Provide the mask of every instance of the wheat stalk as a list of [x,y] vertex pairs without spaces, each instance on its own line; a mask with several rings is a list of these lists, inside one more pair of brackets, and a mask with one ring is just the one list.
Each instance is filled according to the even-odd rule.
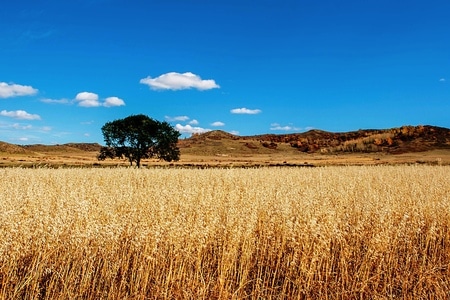
[[411,166],[223,169],[47,169],[0,168],[0,299],[188,299],[394,299],[445,299],[450,297],[450,184],[450,166]]

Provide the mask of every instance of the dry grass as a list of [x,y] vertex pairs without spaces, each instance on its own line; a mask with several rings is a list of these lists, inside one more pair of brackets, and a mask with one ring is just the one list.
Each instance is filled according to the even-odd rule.
[[338,167],[311,168],[209,169],[204,170],[162,169],[33,169],[10,168],[0,169],[0,299],[397,299],[448,299],[450,295],[450,166],[418,166]]

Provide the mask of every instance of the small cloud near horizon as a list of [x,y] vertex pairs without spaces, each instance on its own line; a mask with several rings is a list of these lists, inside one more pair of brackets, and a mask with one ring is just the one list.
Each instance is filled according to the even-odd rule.
[[182,121],[182,122],[186,121],[190,119],[188,116],[176,116],[174,117],[168,116],[166,114],[165,119],[170,122],[177,121]]
[[211,126],[218,127],[225,126],[225,123],[218,121],[211,123]]
[[189,120],[188,124],[193,125],[198,125],[199,123],[199,121],[195,119],[190,120],[190,117],[183,115],[185,116],[177,116],[173,117],[169,116],[166,115],[165,117],[166,121],[171,122],[187,122]]
[[7,127],[10,127],[16,130],[29,130],[33,128],[32,125],[23,125],[16,123],[13,124]]
[[250,109],[243,107],[245,108],[236,108],[231,110],[230,112],[233,114],[258,114],[262,112],[260,109]]
[[200,127],[194,127],[188,124],[188,125],[175,124],[175,129],[181,133],[182,134],[189,134],[200,133],[204,133],[212,130]]
[[155,78],[149,76],[140,80],[140,83],[147,85],[153,90],[178,90],[191,89],[193,88],[202,91],[221,87],[212,79],[204,80],[199,76],[191,72],[180,73],[174,72],[168,72],[170,73],[163,74]]
[[291,125],[281,126],[280,124],[276,123],[272,123],[270,129],[270,130],[275,131],[300,131],[303,129]]

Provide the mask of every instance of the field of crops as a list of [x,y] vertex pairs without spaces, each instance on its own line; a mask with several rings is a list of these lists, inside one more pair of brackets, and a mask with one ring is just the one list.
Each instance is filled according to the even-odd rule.
[[366,299],[450,299],[450,166],[411,166],[224,169],[35,169],[5,168],[0,171],[0,299]]

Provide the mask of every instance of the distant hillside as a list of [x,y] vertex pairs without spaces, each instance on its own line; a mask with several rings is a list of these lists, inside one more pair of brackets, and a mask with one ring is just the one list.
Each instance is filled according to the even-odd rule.
[[394,154],[425,151],[436,149],[450,149],[450,129],[439,127],[426,125],[424,126],[403,126],[398,128],[384,129],[371,129],[340,133],[335,133],[318,130],[312,130],[303,133],[283,134],[267,134],[251,136],[237,136],[219,130],[195,135],[188,139],[180,141],[180,148],[190,148],[194,147],[201,151],[201,148],[210,148],[215,146],[217,149],[226,147],[230,148],[235,147],[230,144],[233,140],[235,145],[241,145],[245,148],[252,149],[254,153],[259,149],[266,152],[270,150],[280,149],[280,145],[287,144],[299,151],[309,153],[313,153],[318,152],[322,153],[367,152],[384,152]]
[[194,134],[188,139],[193,140],[204,140],[208,139],[212,140],[231,139],[239,139],[240,137],[224,131],[220,130],[213,130],[215,131],[210,131],[200,134]]
[[31,151],[36,152],[63,152],[86,151],[90,152],[91,151],[99,151],[101,147],[99,144],[95,143],[66,143],[68,144],[54,145],[45,145],[39,144],[27,145],[21,146],[24,148]]
[[4,142],[0,142],[0,152],[11,154],[41,153],[56,152],[95,152],[100,151],[101,145],[94,143],[71,143],[60,145],[45,145],[41,144],[23,145],[17,145]]
[[78,149],[83,151],[96,152],[100,151],[101,147],[102,147],[100,144],[96,143],[68,143],[63,145],[66,146]]
[[[220,130],[212,131],[201,134],[195,134],[190,138],[178,140],[181,154],[200,155],[217,155],[221,156],[232,155],[237,156],[241,155],[248,156],[258,154],[270,154],[274,152],[298,153],[298,151],[308,153],[336,153],[379,152],[396,154],[425,151],[439,149],[450,149],[450,129],[426,125],[424,126],[403,126],[398,128],[384,129],[371,129],[340,133],[335,133],[318,130],[312,130],[303,133],[281,134],[267,134],[251,136],[238,136]],[[69,153],[98,152],[102,146],[96,143],[69,143],[61,145],[42,145],[38,144],[22,146],[0,142],[0,152],[14,154],[41,153]]]
[[26,154],[28,151],[22,147],[17,145],[4,142],[1,142],[0,140],[0,152],[11,154]]

